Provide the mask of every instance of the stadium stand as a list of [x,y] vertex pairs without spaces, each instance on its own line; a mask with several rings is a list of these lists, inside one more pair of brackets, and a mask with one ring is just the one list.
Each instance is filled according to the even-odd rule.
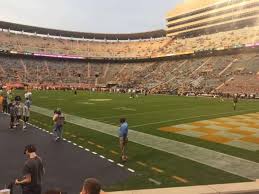
[[49,29],[0,21],[0,43],[0,79],[3,84],[31,85],[40,88],[85,88],[115,86],[122,88],[134,88],[148,90],[152,93],[163,93],[174,92],[182,94],[187,92],[204,93],[258,93],[258,58],[257,53],[259,42],[259,25],[257,21],[258,15],[257,11],[259,4],[259,0],[249,0],[219,1],[214,0],[192,1],[187,0],[167,15],[167,30],[160,30],[143,33],[129,34],[98,34]]

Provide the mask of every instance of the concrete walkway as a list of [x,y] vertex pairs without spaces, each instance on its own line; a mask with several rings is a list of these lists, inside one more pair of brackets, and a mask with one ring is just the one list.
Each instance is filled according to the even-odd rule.
[[[239,158],[211,150],[188,144],[164,138],[136,131],[130,130],[129,136],[129,140],[132,142],[156,149],[165,152],[203,164],[237,175],[243,177],[253,180],[259,179],[259,163]],[[92,120],[87,119],[77,116],[65,114],[66,120],[68,122],[83,127],[87,128],[116,137],[118,136],[118,127],[116,126]],[[33,111],[46,116],[53,116],[53,111],[48,109],[35,106],[32,106],[32,111]]]
[[[104,187],[119,184],[124,181],[127,181],[130,176],[134,176],[134,174],[130,172],[125,168],[123,168],[109,161],[108,158],[101,158],[100,155],[96,155],[91,152],[81,148],[77,145],[74,145],[65,141],[55,142],[49,133],[46,133],[28,124],[26,132],[22,131],[21,126],[13,130],[9,129],[9,122],[10,118],[6,115],[0,113],[0,189],[22,175],[22,168],[26,159],[25,155],[23,153],[25,145],[32,144],[36,145],[38,154],[42,157],[46,172],[43,179],[43,189],[42,193],[45,193],[47,189],[59,188],[68,193],[69,194],[79,194],[85,179],[89,177],[95,177],[101,182]],[[20,187],[16,185],[14,192],[16,194],[20,193]]]

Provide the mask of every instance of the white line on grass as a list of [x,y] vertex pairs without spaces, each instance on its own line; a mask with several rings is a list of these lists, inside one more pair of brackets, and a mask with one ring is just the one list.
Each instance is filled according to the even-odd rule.
[[154,179],[151,178],[147,179],[151,182],[156,184],[157,185],[161,185],[161,182],[158,181]]
[[[192,109],[194,108],[189,108],[189,107],[187,108],[176,109],[168,110],[163,110],[151,111],[143,112],[132,114],[122,114],[125,116],[130,116],[141,115],[145,115],[150,113],[154,113],[158,112],[156,113],[165,112],[175,112],[179,110],[187,110]],[[100,117],[90,118],[94,120],[97,119],[95,120],[104,119],[117,118],[120,116],[118,115],[116,116],[110,116]]]
[[123,167],[124,167],[124,165],[119,163],[117,163],[118,166]]
[[128,168],[128,172],[129,171],[133,173],[136,171],[130,168]]

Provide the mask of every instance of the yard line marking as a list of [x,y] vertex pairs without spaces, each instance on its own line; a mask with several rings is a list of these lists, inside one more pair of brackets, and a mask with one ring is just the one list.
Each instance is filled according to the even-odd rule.
[[184,183],[188,183],[189,181],[181,177],[177,176],[172,176],[172,178],[180,182]]
[[95,152],[91,152],[95,155],[97,155],[97,153]]
[[162,121],[156,122],[148,123],[132,126],[129,128],[133,128],[145,126],[157,124],[166,123],[175,121],[179,121],[198,118],[204,117],[217,116],[223,115],[227,115],[231,113],[240,113],[254,111],[259,110],[257,109],[249,109],[251,110],[247,110],[232,112],[234,111],[229,112],[221,113],[214,114],[202,115],[191,117],[182,118],[169,120]]
[[157,185],[161,185],[161,182],[158,181],[154,179],[151,178],[147,179],[151,182],[156,184]]
[[96,145],[98,148],[103,149],[104,149],[104,147],[100,145]]
[[77,146],[82,149],[83,149],[83,146]]
[[87,142],[91,145],[95,145],[95,143],[90,141]]
[[71,143],[71,141],[69,140],[66,142]]
[[133,173],[136,171],[130,168],[128,168],[128,172],[129,171]]
[[[150,113],[154,113],[158,112],[156,113],[163,112],[175,112],[179,110],[187,110],[191,109],[190,110],[194,108],[187,107],[185,108],[174,109],[168,110],[161,110],[153,111],[141,112],[133,114],[132,113],[130,114],[124,114],[124,116],[131,116],[140,115],[144,115]],[[90,119],[96,120],[103,119],[118,118],[119,116],[119,115],[117,116],[112,116],[98,117],[92,118]]]
[[77,144],[75,143],[72,144],[75,146],[77,146]]
[[145,167],[147,166],[147,164],[140,161],[137,161],[137,165],[138,164]]
[[160,173],[164,173],[164,171],[160,169],[155,167],[151,167],[152,170],[157,172]]
[[65,138],[62,139],[65,141],[67,141],[67,139]]
[[117,155],[119,155],[119,153],[113,150],[110,150],[111,153]]
[[85,148],[85,151],[91,151],[89,149]]
[[105,157],[102,155],[99,156],[99,157],[104,159]]
[[119,163],[117,163],[118,166],[123,167],[124,167],[124,165]]
[[110,159],[108,159],[108,161],[113,163],[114,161]]

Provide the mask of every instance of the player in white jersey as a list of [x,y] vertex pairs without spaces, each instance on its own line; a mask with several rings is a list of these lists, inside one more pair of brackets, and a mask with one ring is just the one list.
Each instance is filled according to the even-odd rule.
[[28,91],[24,94],[25,99],[30,99],[28,100],[32,101],[32,93]]

